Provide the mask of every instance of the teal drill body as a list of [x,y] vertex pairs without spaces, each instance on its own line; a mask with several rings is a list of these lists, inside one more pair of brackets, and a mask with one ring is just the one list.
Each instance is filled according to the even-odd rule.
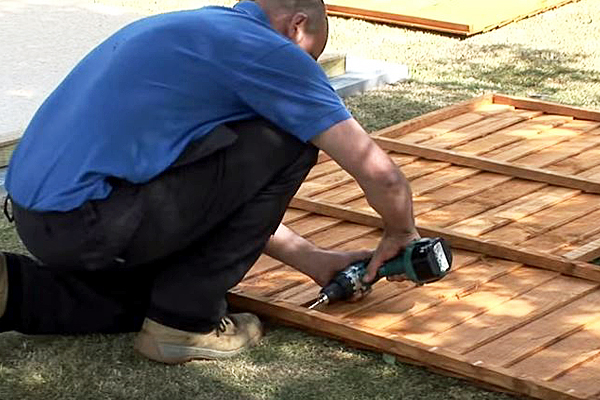
[[370,260],[362,260],[354,263],[336,274],[330,283],[322,288],[319,298],[310,308],[340,300],[347,300],[357,295],[362,295],[369,291],[374,283],[384,277],[399,275],[405,275],[407,279],[421,285],[437,281],[442,278],[450,271],[452,260],[450,249],[446,241],[442,238],[422,238],[410,243],[400,254],[384,263],[378,270],[375,279],[369,283],[363,282],[363,278]]

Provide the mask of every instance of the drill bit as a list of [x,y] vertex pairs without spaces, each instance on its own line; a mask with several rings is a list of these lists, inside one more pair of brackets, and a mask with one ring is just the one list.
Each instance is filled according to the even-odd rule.
[[313,309],[322,304],[328,302],[328,297],[323,295],[321,295],[315,302],[308,307],[308,309]]

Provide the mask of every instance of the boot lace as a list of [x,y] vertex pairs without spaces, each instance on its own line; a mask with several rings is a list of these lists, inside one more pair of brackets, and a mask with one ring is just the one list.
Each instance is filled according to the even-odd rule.
[[230,318],[227,317],[223,317],[220,321],[218,326],[216,330],[216,336],[219,337],[221,333],[225,333],[227,330],[229,325],[233,325],[233,323]]

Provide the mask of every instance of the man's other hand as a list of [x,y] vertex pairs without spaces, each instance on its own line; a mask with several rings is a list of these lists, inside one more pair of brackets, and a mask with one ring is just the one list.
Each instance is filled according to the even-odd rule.
[[373,251],[336,251],[323,249],[315,245],[311,242],[300,236],[286,226],[281,224],[274,234],[270,239],[265,248],[264,253],[293,267],[308,276],[321,286],[323,286],[330,282],[336,272],[342,270],[352,263],[356,261],[367,259],[373,255]]
[[344,269],[354,262],[367,259],[373,256],[373,252],[368,250],[345,252],[319,249],[306,255],[308,264],[311,269],[305,272],[318,284],[322,287],[328,284],[333,278],[336,273]]

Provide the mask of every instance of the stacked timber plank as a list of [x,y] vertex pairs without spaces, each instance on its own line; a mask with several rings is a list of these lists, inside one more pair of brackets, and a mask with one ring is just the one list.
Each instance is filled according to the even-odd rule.
[[346,54],[327,53],[322,55],[318,60],[319,64],[324,71],[328,78],[332,78],[340,76],[346,73]]
[[[586,262],[600,256],[600,114],[587,110],[498,95],[491,95],[435,112],[375,133],[375,137],[411,182],[418,228],[423,236],[445,236],[452,244],[454,256],[453,271],[443,280],[421,288],[407,282],[379,282],[370,296],[357,303],[342,303],[308,311],[305,306],[315,298],[319,289],[309,278],[267,256],[262,256],[247,276],[231,293],[231,302],[237,306],[346,341],[396,355],[402,359],[462,376],[502,389],[542,399],[592,399],[600,396],[600,268]],[[334,162],[322,155],[293,201],[283,221],[298,233],[325,248],[346,249],[373,249],[382,235],[380,219],[367,203],[357,183]]]
[[493,29],[538,13],[569,3],[575,0],[490,0],[486,1],[472,0],[326,0],[328,13],[334,15],[360,18],[412,27],[436,30],[443,32],[468,36]]

